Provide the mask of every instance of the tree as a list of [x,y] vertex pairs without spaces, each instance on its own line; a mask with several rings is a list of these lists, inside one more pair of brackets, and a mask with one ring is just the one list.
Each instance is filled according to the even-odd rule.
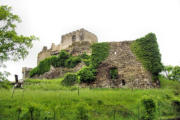
[[171,65],[167,66],[164,67],[165,77],[170,80],[175,80],[180,81],[180,66],[169,66]]
[[11,11],[11,7],[7,6],[0,6],[0,68],[6,61],[11,60],[16,61],[20,59],[24,59],[28,54],[28,49],[31,48],[32,48],[33,43],[32,45],[33,40],[36,40],[39,39],[34,36],[32,36],[26,37],[28,36],[18,35],[18,33],[16,31],[16,24],[20,22],[22,22],[21,21],[18,15],[13,14]]
[[170,80],[171,79],[172,69],[173,71],[173,66],[169,65],[168,66],[164,66],[164,70],[166,78],[168,78]]

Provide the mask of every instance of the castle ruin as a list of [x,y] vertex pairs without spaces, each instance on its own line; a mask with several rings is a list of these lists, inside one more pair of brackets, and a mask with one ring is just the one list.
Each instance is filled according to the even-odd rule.
[[[122,88],[120,87],[137,88],[148,88],[157,87],[159,83],[154,83],[152,79],[152,74],[146,70],[143,66],[141,62],[138,61],[136,57],[131,50],[130,46],[131,46],[132,41],[122,41],[120,42],[109,42],[110,48],[109,52],[109,56],[101,63],[97,69],[96,81],[91,84],[92,87],[101,87],[105,88],[109,87]],[[60,44],[56,45],[53,42],[50,49],[46,48],[48,47],[43,47],[42,51],[38,54],[38,58],[37,63],[38,63],[42,60],[53,55],[57,55],[61,50],[65,50],[74,56],[81,55],[79,54],[85,53],[89,55],[91,55],[91,50],[90,46],[94,43],[98,42],[96,35],[84,29],[81,29],[64,35],[62,35]],[[73,68],[58,67],[58,68],[51,67],[50,71],[45,73],[41,75],[38,75],[33,78],[35,78],[44,79],[42,78],[51,79],[61,77],[63,77],[66,73],[70,72],[74,73],[78,71],[83,67],[86,65],[82,62],[78,64]],[[112,70],[113,69],[117,69],[118,73],[118,75],[116,79],[112,79],[110,76],[110,70]],[[28,78],[28,74],[31,69],[27,68],[23,68],[23,78]],[[83,86],[83,84],[80,85]]]
[[53,42],[50,49],[47,49],[47,48],[45,45],[42,50],[38,55],[37,62],[38,63],[42,60],[53,55],[54,55],[58,54],[61,50],[65,50],[71,46],[72,44],[86,42],[92,44],[96,42],[98,42],[97,36],[94,34],[84,29],[79,29],[81,30],[74,31],[64,35],[62,35],[61,39],[61,43],[57,45],[56,46]]

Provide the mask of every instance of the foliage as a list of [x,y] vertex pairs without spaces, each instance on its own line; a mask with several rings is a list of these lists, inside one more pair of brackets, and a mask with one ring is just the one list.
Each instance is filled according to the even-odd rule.
[[95,68],[97,68],[101,62],[107,58],[109,54],[109,50],[110,48],[108,43],[104,42],[105,43],[96,43],[91,46],[92,50],[91,61],[92,66]]
[[163,72],[165,73],[165,77],[170,80],[180,81],[180,66],[172,66],[168,65],[170,66],[164,66],[164,68]]
[[21,35],[18,35],[16,31],[16,23],[21,21],[18,15],[13,14],[11,11],[11,7],[5,6],[0,6],[0,25],[1,23],[0,30],[0,52],[1,50],[0,58],[0,62],[2,62],[3,64],[4,61],[12,59],[12,60],[16,60],[26,57],[28,53],[28,49],[32,47],[32,41],[38,39],[34,36],[31,36],[29,37]]
[[152,100],[154,99],[148,98],[144,98],[142,101],[142,103],[144,107],[145,111],[143,112],[145,112],[143,116],[143,120],[154,120],[155,119],[156,105],[154,101]]
[[[32,36],[26,37],[28,36],[18,35],[18,33],[16,31],[16,24],[20,22],[22,22],[21,21],[18,15],[13,14],[11,11],[11,7],[7,6],[1,6],[0,4],[0,69],[2,64],[3,66],[4,62],[5,62],[9,60],[15,60],[15,61],[23,58],[24,59],[28,54],[28,49],[32,48],[32,44],[33,40],[36,40],[39,39],[34,36]],[[7,76],[2,74],[5,74],[1,72],[0,73],[0,80],[7,79]]]
[[173,66],[169,65],[168,66],[164,66],[163,72],[165,73],[166,79],[167,77],[170,81],[172,72],[173,69]]
[[62,82],[61,83],[66,86],[70,86],[74,85],[77,81],[77,79],[78,79],[76,74],[72,73],[67,73],[64,78]]
[[88,113],[87,115],[88,112],[85,107],[86,106],[79,105],[77,108],[76,116],[76,120],[88,120]]
[[89,56],[85,53],[84,53],[79,56],[83,59],[89,59],[91,57]]
[[40,62],[37,67],[33,68],[30,72],[30,77],[32,77],[37,74],[38,75],[42,74],[49,71],[51,66],[51,65],[55,67],[65,67],[72,68],[76,66],[80,61],[81,63],[81,58],[78,56],[72,56],[67,52],[63,50],[59,53],[59,55],[57,56],[52,56],[41,61]]
[[116,68],[111,68],[109,72],[110,74],[110,78],[113,79],[117,79],[118,77],[118,69]]
[[0,72],[0,81],[6,81],[8,76],[10,75],[10,73],[5,71],[4,72]]
[[144,37],[140,38],[136,40],[131,44],[131,48],[133,52],[137,57],[139,61],[143,64],[144,68],[151,72],[154,76],[156,76],[162,71],[163,67],[163,66],[161,62],[161,55],[159,51],[158,45],[156,37],[154,33],[150,33],[148,34]]
[[80,81],[80,82],[85,83],[90,83],[94,81],[96,76],[95,75],[96,71],[97,70],[89,67],[85,67],[83,68],[79,71],[78,71],[77,75],[78,74]]
[[59,53],[58,58],[58,66],[55,67],[65,67],[65,63],[68,58],[69,60],[70,54],[64,50],[63,50]]
[[31,77],[37,74],[39,75],[49,71],[50,69],[51,62],[51,58],[47,58],[41,61],[40,62],[37,67],[33,68],[30,72],[29,75],[30,73],[30,77]]
[[5,80],[1,81],[0,82],[0,88],[9,89],[11,86],[9,81]]
[[81,62],[81,58],[78,56],[73,56],[71,57],[65,61],[65,67],[72,68],[76,66],[77,64]]
[[[178,86],[180,89],[180,83],[176,81],[173,81],[161,79],[162,85],[159,89],[155,88],[149,89],[134,89],[132,94],[132,89],[112,88],[80,88],[80,95],[78,96],[77,90],[77,86],[68,87],[58,84],[62,81],[62,77],[58,79],[49,79],[51,80],[43,79],[44,80],[36,79],[30,79],[24,82],[24,89],[15,89],[13,99],[10,99],[13,91],[4,89],[0,89],[0,104],[1,108],[0,112],[0,116],[2,120],[18,120],[18,115],[17,109],[21,108],[19,119],[22,120],[30,120],[30,107],[34,107],[33,110],[33,120],[45,120],[45,118],[53,120],[55,115],[55,120],[73,120],[77,118],[85,113],[88,117],[89,120],[110,120],[114,119],[123,120],[129,120],[131,119],[140,120],[141,115],[144,115],[143,110],[144,106],[139,101],[145,95],[149,98],[153,99],[153,101],[161,101],[160,105],[156,104],[156,113],[157,118],[165,119],[169,119],[174,116],[180,114],[173,112],[172,100],[180,101],[180,95],[176,96],[172,93]],[[78,107],[84,107],[82,111],[86,111],[81,113]]]

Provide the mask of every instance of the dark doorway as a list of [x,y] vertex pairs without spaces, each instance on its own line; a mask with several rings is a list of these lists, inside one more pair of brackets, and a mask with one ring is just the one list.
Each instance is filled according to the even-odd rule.
[[122,79],[122,85],[124,86],[126,84],[124,79],[123,81]]

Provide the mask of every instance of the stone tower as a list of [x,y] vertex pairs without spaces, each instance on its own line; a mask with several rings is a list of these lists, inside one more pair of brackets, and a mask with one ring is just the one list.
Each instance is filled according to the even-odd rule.
[[59,53],[60,51],[64,49],[65,50],[69,48],[73,43],[78,43],[87,42],[88,44],[92,44],[96,42],[98,42],[97,36],[94,34],[82,28],[82,29],[71,32],[64,35],[62,35],[60,44],[56,45],[53,42],[50,49],[46,49],[48,48],[45,46],[43,47],[42,51],[38,53],[37,64],[42,60],[53,55],[55,55]]

